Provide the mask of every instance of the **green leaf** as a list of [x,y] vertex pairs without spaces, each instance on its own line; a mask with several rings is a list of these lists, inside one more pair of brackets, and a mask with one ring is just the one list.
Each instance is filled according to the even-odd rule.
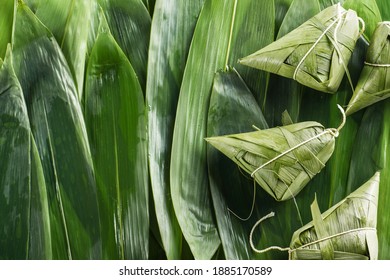
[[83,91],[84,75],[87,46],[88,33],[90,28],[89,26],[92,15],[92,0],[64,0],[60,1],[46,0],[40,0],[37,8],[36,15],[53,34],[60,46],[65,56],[77,87],[79,100],[81,100]]
[[306,0],[293,0],[282,22],[279,30],[277,34],[277,40],[301,25],[306,21],[320,12],[320,5],[318,0],[304,1]]
[[330,241],[326,239],[330,235],[328,231],[325,223],[323,220],[317,201],[316,196],[311,206],[311,211],[313,219],[313,226],[316,233],[318,239],[325,239],[324,241],[320,243],[319,244],[322,259],[329,260],[335,259],[334,258],[334,250],[333,245]]
[[[238,63],[235,54],[238,57],[254,52],[260,48],[265,46],[273,41],[275,25],[275,10],[273,1],[267,0],[259,2],[246,0],[248,1],[241,1],[237,7],[237,11],[234,18],[232,33],[230,55],[228,63],[234,66],[249,88],[254,95],[259,104],[263,104],[266,93],[268,87],[269,73],[242,65]],[[257,12],[247,12],[252,8]]]
[[9,43],[11,43],[14,23],[14,17],[16,10],[16,1],[14,0],[2,0],[0,4],[1,5],[0,14],[0,31],[1,29],[0,36],[0,59],[4,58],[6,51],[8,42]]
[[[267,10],[262,10],[265,1],[215,1],[206,1],[198,21],[191,46],[180,92],[173,139],[170,176],[171,180],[171,188],[173,205],[184,235],[196,259],[210,259],[217,249],[220,243],[213,217],[211,203],[207,171],[206,148],[206,141],[205,143],[207,115],[212,84],[215,71],[224,68],[229,64],[234,66],[238,58],[248,52],[238,47],[242,43],[240,35],[244,29],[256,30],[263,20],[260,13],[271,12]],[[247,30],[241,34],[246,38],[248,33],[255,32]],[[267,7],[272,6],[272,1],[266,1]],[[255,40],[251,43],[245,42],[252,47],[256,44]]]
[[54,38],[29,9],[26,5],[20,3],[18,7],[14,37],[14,59],[15,71],[20,81],[27,105],[28,113],[33,133],[42,163],[48,194],[53,252],[53,258],[60,259],[101,259],[101,245],[99,215],[93,167],[83,116],[77,97],[77,90],[66,62],[59,46]]
[[145,90],[148,49],[150,36],[151,20],[150,14],[141,0],[97,0],[104,12],[113,36],[126,55],[134,69],[137,75],[142,88]]
[[[277,124],[283,111],[287,110],[295,123],[297,121],[299,113],[301,100],[304,87],[294,80],[277,75],[271,74],[270,76],[269,87],[267,92],[267,96],[263,109],[265,115],[270,125]],[[277,40],[318,13],[320,9],[318,1],[294,0],[287,12],[280,27],[277,37]]]
[[145,6],[148,10],[151,16],[153,15],[155,7],[157,1],[155,0],[142,0]]
[[[209,144],[207,150],[207,156],[211,193],[219,232],[226,259],[249,259],[256,258],[249,246],[248,238],[250,230],[250,226],[257,215],[253,214],[251,220],[245,221],[241,221],[229,213],[228,207],[239,216],[247,217],[250,212],[253,195],[253,182],[247,178],[233,162]],[[241,132],[245,132],[253,130],[252,124],[261,129],[269,128],[262,114],[262,113],[249,89],[235,70],[230,70],[226,72],[220,71],[215,74],[208,115],[207,134],[209,137]]]
[[[290,6],[294,0],[274,0],[275,10],[275,31],[278,32],[282,22],[283,22],[284,19],[288,10],[289,10]],[[307,2],[305,3],[310,3],[308,2]]]
[[[29,6],[30,9],[35,13],[40,2],[44,0],[23,0],[24,3]],[[15,2],[17,2],[16,0]]]
[[388,148],[390,137],[390,125],[388,121],[390,117],[390,99],[370,106],[365,112],[354,143],[352,157],[350,163],[350,170],[347,191],[352,191],[360,184],[368,179],[375,171],[381,171],[381,177],[379,189],[378,214],[377,226],[379,247],[379,254],[378,258],[383,260],[390,259],[390,250],[387,244],[390,237],[390,233],[388,229],[390,225],[389,213],[390,181],[390,166],[389,161],[390,157]]
[[161,0],[156,2],[155,15],[152,22],[151,37],[149,51],[148,74],[146,92],[146,97],[148,112],[149,158],[150,176],[157,218],[164,248],[168,259],[180,259],[182,234],[174,212],[171,196],[169,174],[174,121],[176,112],[176,108],[186,60],[196,22],[205,0],[190,1],[172,0]]
[[87,70],[85,93],[85,116],[94,164],[99,192],[99,201],[101,218],[103,253],[103,259],[148,259],[149,218],[148,199],[148,175],[146,145],[146,127],[145,120],[143,94],[135,73],[130,63],[110,33],[103,16],[101,27],[90,57]]
[[8,57],[0,69],[0,103],[2,109],[0,113],[0,153],[2,160],[0,167],[0,191],[2,194],[0,198],[1,209],[0,214],[1,227],[0,234],[0,259],[28,259],[29,221],[31,197],[30,142],[30,128],[26,108],[24,102],[21,88],[13,71],[10,59]]
[[11,49],[9,46],[5,60],[0,67],[0,103],[2,109],[0,113],[0,155],[2,159],[0,166],[0,191],[2,195],[0,199],[0,259],[51,259],[51,246],[49,224],[48,204],[42,169],[31,132],[29,120],[21,86],[13,70],[11,53]]
[[320,4],[321,10],[325,9],[330,6],[340,3],[342,6],[344,1],[345,3],[345,0],[318,0]]
[[42,166],[37,148],[33,137],[31,133],[31,200],[30,223],[29,250],[29,259],[52,259],[53,254],[52,251],[49,208],[48,203],[48,198],[44,175]]
[[350,9],[355,10],[359,17],[363,19],[365,27],[364,35],[366,39],[370,40],[373,33],[376,28],[377,24],[382,21],[381,16],[379,9],[375,0],[346,0],[342,6],[346,9]]
[[380,11],[382,20],[386,21],[390,20],[390,2],[386,0],[376,0],[377,5]]

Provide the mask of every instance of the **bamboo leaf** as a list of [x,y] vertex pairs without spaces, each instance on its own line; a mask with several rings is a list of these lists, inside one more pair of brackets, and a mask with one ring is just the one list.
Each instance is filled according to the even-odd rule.
[[113,36],[128,58],[136,73],[140,82],[142,89],[145,89],[148,49],[150,36],[151,20],[150,14],[141,0],[97,0],[104,12],[110,29]]
[[[273,41],[274,37],[275,23],[275,9],[273,1],[268,0],[260,2],[250,1],[241,1],[237,7],[237,11],[234,18],[234,25],[232,30],[230,55],[228,63],[233,65],[245,82],[248,87],[254,95],[259,104],[263,104],[266,97],[266,92],[268,87],[269,73],[242,65],[238,63],[234,56],[235,54],[244,55],[254,52],[260,48],[265,46]],[[251,13],[245,12],[253,8],[256,11],[255,16]]]
[[150,177],[158,223],[165,251],[168,259],[179,259],[181,255],[181,244],[182,234],[174,212],[171,197],[169,174],[174,121],[179,93],[186,60],[197,18],[205,0],[189,1],[169,0],[156,1],[155,12],[152,23],[147,79],[146,97],[148,112],[149,165],[151,170]]
[[375,0],[346,0],[342,6],[346,9],[350,9],[355,10],[359,17],[363,19],[365,27],[364,35],[366,39],[370,40],[375,29],[378,23],[382,21],[381,16],[379,9]]
[[47,191],[45,181],[43,170],[38,151],[33,137],[31,133],[31,199],[30,224],[29,249],[29,259],[44,259],[42,260],[52,259],[53,254],[52,251],[50,224],[50,216]]
[[53,34],[60,46],[65,56],[77,87],[79,100],[81,100],[83,91],[84,75],[87,46],[88,33],[90,28],[89,26],[92,15],[92,10],[91,6],[92,0],[68,0],[62,1],[40,0],[37,8],[36,15]]
[[148,207],[148,182],[144,104],[142,91],[133,68],[111,34],[103,17],[101,27],[89,60],[86,79],[85,98],[85,114],[99,192],[99,201],[101,209],[101,216],[103,250],[103,259],[148,259],[149,216]]
[[[209,259],[216,251],[220,243],[212,213],[208,181],[206,155],[206,143],[203,139],[206,135],[206,123],[212,82],[216,71],[234,63],[244,54],[239,52],[240,48],[236,48],[236,45],[241,43],[240,37],[237,33],[246,28],[256,29],[261,22],[262,18],[258,14],[264,1],[219,1],[207,0],[204,5],[197,24],[192,42],[180,92],[173,139],[170,176],[171,182],[172,199],[176,215],[185,237],[196,259]],[[246,15],[247,21],[237,19],[244,19]]]
[[42,1],[40,0],[23,0],[26,5],[28,5],[29,8],[35,13],[39,4]]
[[342,6],[345,1],[346,0],[319,0],[320,5],[321,9],[322,10],[328,8],[330,6],[340,3]]
[[0,201],[1,208],[0,215],[0,259],[51,259],[51,242],[50,238],[48,204],[46,192],[40,160],[37,155],[34,141],[32,136],[26,107],[21,87],[12,67],[11,49],[9,46],[4,63],[0,60],[0,103],[2,109],[0,113],[0,153],[2,160],[0,167],[0,191],[2,195]]
[[[228,208],[239,215],[246,217],[250,211],[252,198],[255,194],[252,193],[253,183],[241,173],[236,164],[231,161],[209,144],[207,151],[207,157],[211,192],[220,236],[226,259],[250,259],[255,258],[249,246],[248,238],[251,224],[256,215],[253,215],[251,220],[245,221],[240,221],[229,212]],[[257,104],[252,94],[237,72],[233,69],[226,72],[222,71],[217,72],[214,79],[208,115],[207,136],[214,136],[223,135],[231,133],[251,131],[253,129],[251,125],[255,125],[259,128],[263,129],[268,127],[260,109]]]
[[389,173],[389,150],[388,148],[390,136],[390,128],[388,120],[390,116],[390,100],[375,104],[366,109],[353,147],[352,157],[350,163],[350,170],[347,191],[353,191],[355,186],[360,184],[369,178],[374,171],[381,170],[381,177],[379,189],[378,214],[378,222],[377,229],[378,233],[379,253],[378,258],[383,260],[390,259],[390,251],[387,245],[390,237],[390,233],[388,229],[390,225],[388,217],[389,209]]
[[321,214],[317,201],[316,197],[311,205],[311,209],[313,220],[313,226],[317,236],[318,240],[325,239],[324,241],[319,243],[320,250],[322,259],[330,260],[334,259],[334,251],[333,244],[327,239],[330,235],[327,229],[326,225],[321,216]]
[[390,2],[386,0],[376,0],[377,5],[381,15],[382,20],[386,21],[390,20]]
[[307,1],[303,2],[305,0],[293,0],[281,24],[279,31],[278,31],[276,39],[280,38],[287,34],[320,12],[320,5],[318,0],[311,1]]
[[153,15],[155,7],[155,5],[157,1],[155,0],[142,0],[145,6],[148,10],[151,16]]
[[179,224],[195,258],[200,259],[211,259],[218,248],[220,243],[212,212],[207,174],[206,152],[203,138],[206,133],[206,115],[213,74],[218,69],[224,67],[234,6],[234,1],[216,1],[206,0],[197,24],[192,42],[180,92],[174,129],[171,157],[171,166],[170,173],[172,201]]
[[27,105],[28,113],[32,129],[43,167],[49,202],[51,231],[53,251],[53,258],[60,259],[72,258],[77,259],[97,259],[101,258],[99,213],[93,167],[83,116],[77,97],[77,91],[65,59],[57,43],[51,33],[46,29],[25,4],[19,2],[17,14],[14,37],[14,63],[16,72],[21,84]]
[[0,31],[1,29],[0,36],[0,59],[5,57],[8,42],[9,43],[11,43],[13,28],[14,17],[16,10],[16,1],[12,0],[2,0],[0,4],[1,5],[0,14]]
[[[267,94],[267,98],[263,110],[269,124],[273,126],[280,120],[280,116],[283,111],[287,110],[291,116],[294,122],[297,122],[299,113],[301,100],[304,89],[304,86],[294,80],[277,75],[271,74],[270,77],[269,86]],[[313,1],[294,0],[291,4],[284,18],[277,35],[277,39],[282,37],[312,17],[319,13],[320,9],[319,4],[317,0]]]
[[287,12],[289,9],[291,5],[294,0],[276,0],[274,1],[275,9],[275,29],[276,33],[278,32],[283,21],[285,17]]
[[0,259],[28,259],[29,231],[29,221],[31,197],[30,142],[30,128],[21,88],[13,71],[9,56],[4,63],[2,63],[0,70],[0,103],[2,109],[0,113],[0,153],[2,160],[0,166],[0,191],[2,194],[0,198],[1,209],[0,214],[1,227],[0,234]]

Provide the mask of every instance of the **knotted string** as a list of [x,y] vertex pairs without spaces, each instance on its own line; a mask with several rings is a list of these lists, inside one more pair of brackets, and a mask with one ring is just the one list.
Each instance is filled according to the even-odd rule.
[[319,138],[324,135],[326,134],[330,134],[335,138],[339,137],[339,132],[343,127],[344,126],[346,121],[346,117],[345,113],[343,109],[340,105],[337,104],[338,107],[342,114],[342,123],[340,124],[338,128],[330,128],[326,129],[320,133],[308,139],[289,149],[275,157],[260,166],[254,170],[251,174],[253,178],[257,172],[266,166],[282,157],[287,154],[306,144],[315,139]]

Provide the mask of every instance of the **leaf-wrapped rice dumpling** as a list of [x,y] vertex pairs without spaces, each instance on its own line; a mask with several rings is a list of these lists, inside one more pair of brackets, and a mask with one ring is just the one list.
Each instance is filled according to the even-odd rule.
[[357,40],[360,35],[359,28],[359,19],[355,11],[351,10],[346,10],[337,4],[325,9],[289,33],[262,49],[240,60],[240,63],[252,67],[280,75],[289,78],[293,78],[303,85],[321,91],[331,93],[336,92],[342,80]]
[[251,132],[206,138],[206,140],[232,160],[242,169],[249,173],[262,188],[278,201],[283,201],[293,197],[318,173],[319,173],[334,151],[335,139],[338,130],[332,129],[325,129],[320,123],[310,121],[286,125],[279,127]]
[[346,114],[349,115],[363,108],[390,97],[390,22],[379,23],[373,34],[370,45],[368,48],[366,56],[366,61],[353,95],[346,110]]
[[378,171],[375,175],[355,191],[321,215],[315,199],[311,207],[313,221],[304,226],[293,234],[292,240],[290,246],[290,259],[365,259],[376,260],[378,255],[378,243],[376,230],[377,218],[377,209],[380,175]]

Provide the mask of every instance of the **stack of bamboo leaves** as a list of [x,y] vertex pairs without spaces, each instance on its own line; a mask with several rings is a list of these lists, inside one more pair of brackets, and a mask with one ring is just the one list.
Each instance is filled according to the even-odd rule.
[[[390,249],[385,245],[390,237],[389,224],[390,171],[388,143],[390,136],[390,111],[388,70],[390,66],[389,32],[390,8],[387,0],[264,0],[79,0],[0,0],[0,259],[353,259],[390,259]],[[276,250],[259,250],[276,245],[286,248],[289,254]],[[272,211],[277,215],[265,222],[261,218]],[[328,209],[322,215],[319,209]]]

